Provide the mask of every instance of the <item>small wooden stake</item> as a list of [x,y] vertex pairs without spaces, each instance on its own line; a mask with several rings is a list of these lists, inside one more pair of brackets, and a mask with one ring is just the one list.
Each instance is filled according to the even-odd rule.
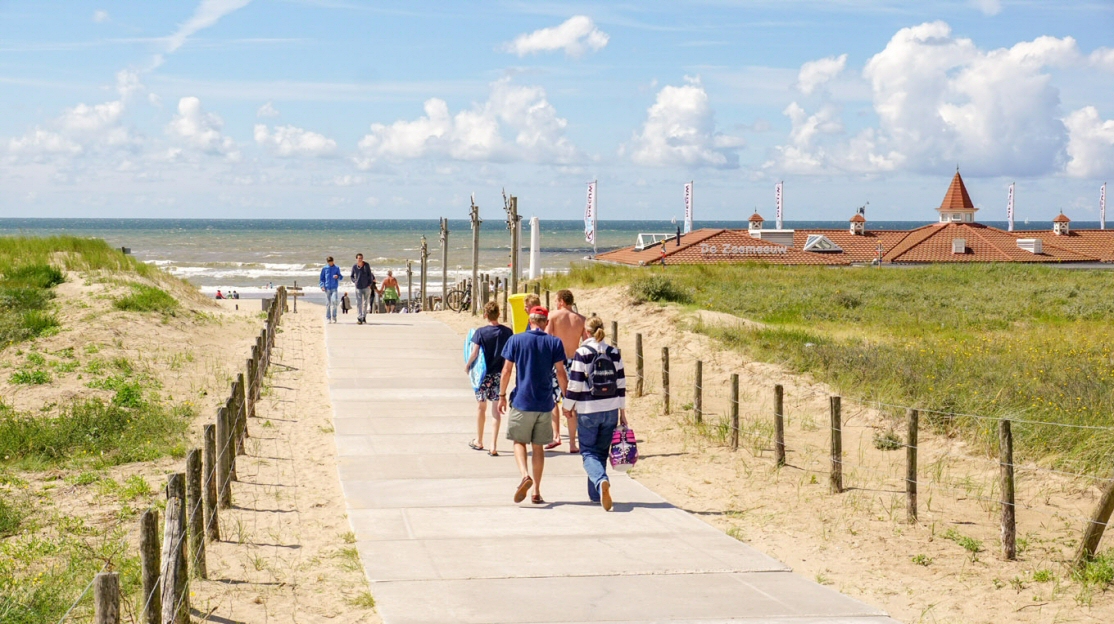
[[694,419],[696,423],[702,423],[702,361],[698,360],[695,362],[694,381],[694,394],[693,405]]
[[1090,520],[1085,528],[1073,565],[1078,570],[1094,557],[1101,542],[1104,532],[1110,521],[1114,508],[1114,475],[1112,475],[1105,488],[1099,502],[1095,508]]
[[999,420],[1000,481],[1000,490],[1002,495],[1001,524],[1001,537],[1003,557],[1007,560],[1016,560],[1016,518],[1014,481],[1013,448],[1011,423],[1008,419]]
[[906,444],[907,452],[906,486],[907,500],[907,520],[911,525],[917,521],[918,512],[917,491],[917,478],[918,473],[917,462],[918,433],[919,423],[919,410],[909,408],[907,412],[907,440]]
[[841,396],[830,396],[831,437],[830,458],[831,461],[830,490],[833,494],[843,493],[842,469],[842,442],[841,419]]
[[739,377],[737,373],[732,373],[731,378],[731,403],[730,407],[731,429],[731,443],[733,451],[739,448],[740,429],[739,416]]
[[140,621],[144,624],[159,624],[161,616],[160,561],[160,548],[158,536],[158,512],[153,509],[147,509],[142,515],[140,521],[140,544],[143,608]]
[[776,465],[780,467],[786,464],[785,434],[784,429],[784,393],[782,385],[778,384],[774,388],[774,414],[775,436],[775,455]]
[[93,588],[94,602],[94,624],[120,624],[120,589],[118,573],[113,572],[102,572],[95,575]]
[[636,366],[635,393],[635,397],[642,397],[644,393],[644,363],[642,337],[642,333],[636,333],[635,340],[635,362]]
[[220,532],[218,518],[217,480],[216,471],[216,442],[214,425],[205,425],[203,429],[204,434],[203,479],[203,493],[205,508],[205,530],[208,540],[217,542],[220,538]]
[[669,369],[669,347],[662,347],[662,389],[664,414],[669,414],[671,410],[670,407]]
[[203,579],[207,578],[204,521],[204,511],[202,477],[202,465],[201,450],[192,448],[187,455],[187,510],[189,533],[190,569],[196,577]]

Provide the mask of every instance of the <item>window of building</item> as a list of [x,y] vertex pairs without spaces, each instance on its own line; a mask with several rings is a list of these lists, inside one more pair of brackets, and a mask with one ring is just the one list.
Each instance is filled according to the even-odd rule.
[[843,252],[842,248],[837,245],[824,235],[815,234],[809,235],[803,248],[804,251],[821,252]]

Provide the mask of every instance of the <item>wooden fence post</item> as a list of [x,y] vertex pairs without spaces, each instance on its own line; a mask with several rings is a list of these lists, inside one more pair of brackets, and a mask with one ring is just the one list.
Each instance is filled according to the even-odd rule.
[[635,362],[636,366],[635,392],[635,397],[642,397],[644,393],[644,363],[642,337],[642,333],[636,333],[635,340]]
[[204,444],[203,463],[203,494],[205,510],[205,532],[208,540],[217,542],[220,538],[220,534],[218,518],[216,445],[215,429],[214,425],[205,425],[203,429]]
[[158,512],[153,509],[147,509],[142,515],[140,521],[140,544],[143,610],[140,616],[142,624],[160,624],[161,610],[161,600],[160,577],[161,572],[160,547],[158,539]]
[[841,396],[830,396],[831,437],[830,458],[831,463],[830,482],[830,491],[834,494],[842,493],[843,489],[842,468],[842,442],[841,419]]
[[102,572],[95,575],[93,588],[94,602],[94,624],[120,624],[120,594],[119,575],[114,572]]
[[204,512],[202,478],[202,464],[201,451],[195,448],[189,451],[186,462],[187,470],[187,501],[189,536],[190,569],[197,578],[203,579],[207,578],[204,521]]
[[698,360],[695,362],[694,381],[694,390],[693,407],[694,419],[696,423],[702,423],[702,361]]
[[775,460],[778,467],[786,465],[786,457],[784,423],[784,390],[781,384],[774,385],[774,406]]
[[662,347],[662,392],[663,398],[664,414],[669,414],[670,410],[669,366],[669,347]]
[[547,288],[547,290],[545,290],[545,305],[548,310],[550,307],[550,292]]
[[229,432],[227,410],[222,406],[218,411],[215,430],[217,458],[216,468],[219,508],[228,509],[231,505],[230,470],[232,450],[229,446],[230,437]]
[[1114,474],[1106,486],[1100,499],[1084,531],[1073,565],[1077,569],[1082,568],[1096,553],[1101,542],[1105,529],[1108,525],[1114,509]]
[[229,468],[229,482],[238,481],[236,443],[236,423],[234,394],[230,394],[225,403],[226,430],[228,437],[227,441]]
[[731,403],[730,407],[731,429],[731,445],[733,450],[737,450],[739,446],[740,429],[739,416],[739,377],[737,373],[732,373],[731,378]]
[[238,373],[237,377],[236,386],[237,391],[235,400],[237,406],[236,415],[237,427],[236,425],[237,455],[246,455],[244,438],[248,437],[247,430],[247,409],[245,385],[245,377],[244,373]]
[[1016,521],[1012,432],[1010,419],[999,420],[1000,481],[1000,489],[1002,497],[1001,522],[1001,537],[1003,557],[1007,560],[1016,560]]
[[502,320],[506,323],[509,319],[509,311],[508,307],[509,303],[509,287],[508,278],[503,278],[503,301]]
[[168,498],[167,504],[162,555],[161,578],[162,624],[189,624],[188,571],[186,551],[184,506],[182,498]]
[[907,521],[911,524],[916,523],[918,514],[917,487],[918,472],[917,461],[919,417],[918,410],[910,408],[907,412],[907,440],[906,444],[907,452],[906,486],[907,500]]
[[611,321],[611,345],[618,349],[618,342],[619,338],[618,333],[618,321]]

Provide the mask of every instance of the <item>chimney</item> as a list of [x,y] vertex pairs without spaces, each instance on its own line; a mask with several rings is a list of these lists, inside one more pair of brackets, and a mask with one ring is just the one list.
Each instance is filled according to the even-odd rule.
[[1058,216],[1053,219],[1053,232],[1057,235],[1068,235],[1070,231],[1070,219],[1061,212]]

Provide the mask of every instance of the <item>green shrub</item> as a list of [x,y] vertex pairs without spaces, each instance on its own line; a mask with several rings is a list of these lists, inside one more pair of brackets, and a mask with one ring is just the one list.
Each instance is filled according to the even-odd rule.
[[113,306],[120,310],[142,312],[156,312],[166,315],[173,315],[179,307],[179,302],[166,292],[156,287],[131,283],[132,293],[115,301]]
[[9,383],[24,385],[41,385],[50,383],[52,378],[49,372],[41,369],[24,369],[13,372],[9,379]]
[[64,282],[64,274],[56,268],[46,263],[33,263],[15,267],[5,272],[3,279],[6,284],[25,286],[37,289],[46,290]]
[[631,281],[629,288],[630,295],[637,301],[643,302],[647,301],[662,302],[688,303],[692,300],[690,295],[665,276],[655,274],[637,278]]
[[1104,590],[1114,584],[1114,551],[1108,550],[1097,554],[1094,558],[1085,563],[1083,567],[1074,573],[1074,579],[1088,586],[1094,586]]

